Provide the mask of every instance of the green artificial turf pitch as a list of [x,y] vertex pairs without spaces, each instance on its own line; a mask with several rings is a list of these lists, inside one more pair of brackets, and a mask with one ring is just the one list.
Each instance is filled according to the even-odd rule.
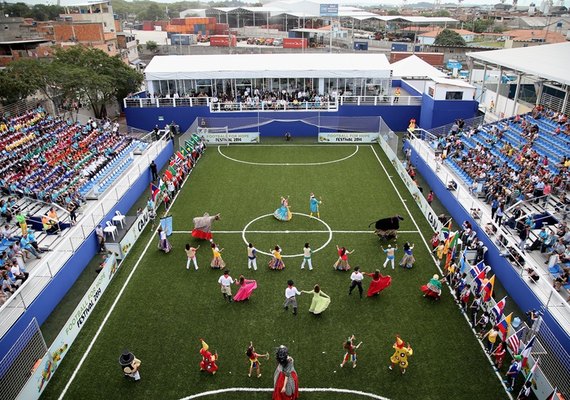
[[[234,387],[268,388],[273,386],[274,350],[280,343],[288,346],[299,376],[300,387],[354,389],[394,399],[494,399],[507,398],[496,375],[446,287],[441,300],[436,302],[423,298],[420,289],[437,270],[421,237],[429,239],[433,233],[378,145],[268,146],[223,146],[219,149],[210,146],[182,189],[171,210],[175,233],[169,238],[174,249],[169,255],[158,251],[155,235],[145,253],[151,229],[139,240],[47,388],[44,399],[59,396],[141,254],[141,262],[69,388],[66,398],[97,399],[176,399],[205,391]],[[258,272],[247,271],[247,254],[241,231],[251,221],[276,210],[281,195],[290,196],[291,211],[308,215],[310,191],[322,199],[321,218],[334,232],[329,244],[313,255],[314,271],[300,270],[301,257],[285,258],[286,270],[273,272],[267,268],[268,256],[258,255]],[[350,272],[333,271],[337,244],[356,251],[349,258],[350,264],[369,272],[382,267],[381,241],[367,227],[373,221],[396,214],[405,216],[397,242],[399,249],[406,240],[415,244],[416,263],[413,270],[381,269],[392,276],[394,283],[377,297],[360,299],[356,291],[349,297]],[[296,213],[290,222],[279,222],[270,215],[252,222],[244,235],[260,250],[267,252],[278,243],[286,255],[299,254],[307,240],[315,251],[329,240],[327,225]],[[214,238],[224,250],[223,257],[234,278],[242,274],[259,282],[256,290],[248,302],[227,304],[222,297],[217,281],[221,271],[210,269],[210,244],[191,239],[192,217],[221,212],[221,220],[214,223]],[[298,289],[309,290],[317,283],[333,299],[329,308],[319,317],[307,313],[312,296],[300,295],[298,317],[282,309],[287,279],[293,279]],[[415,349],[405,375],[388,368],[396,333]],[[124,380],[117,359],[125,347],[142,360],[140,383]],[[258,352],[271,352],[270,361],[262,361],[262,378],[248,378],[245,351],[252,340]],[[219,372],[213,376],[199,371],[201,337],[219,354]],[[363,343],[358,352],[358,368],[338,367],[344,355],[343,341],[352,334]],[[185,270],[184,244],[201,245],[197,255],[200,270]],[[206,397],[214,399],[269,399],[270,393],[243,392]],[[363,399],[357,394],[301,393],[302,399]],[[422,232],[414,224],[379,161],[386,167]],[[400,249],[395,262],[403,256]],[[364,279],[365,291],[370,279]]]

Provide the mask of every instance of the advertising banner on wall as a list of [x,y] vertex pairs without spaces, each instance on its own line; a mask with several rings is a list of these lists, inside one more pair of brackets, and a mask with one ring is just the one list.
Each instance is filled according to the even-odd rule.
[[439,220],[436,213],[433,210],[415,183],[411,178],[402,163],[392,149],[382,137],[379,140],[380,145],[405,184],[423,214],[434,231],[441,232],[442,224]]
[[323,143],[373,143],[378,141],[379,136],[379,132],[369,132],[371,133],[363,132],[348,133],[332,132],[331,133],[325,132],[321,132],[318,136],[318,142]]
[[200,134],[206,141],[206,142],[211,144],[220,143],[259,143],[259,132],[242,132],[240,133],[206,133]]
[[42,392],[57,369],[62,360],[66,355],[69,348],[76,338],[117,271],[119,266],[114,255],[110,254],[106,259],[99,274],[74,311],[47,352],[18,396],[18,399],[27,400],[39,398]]

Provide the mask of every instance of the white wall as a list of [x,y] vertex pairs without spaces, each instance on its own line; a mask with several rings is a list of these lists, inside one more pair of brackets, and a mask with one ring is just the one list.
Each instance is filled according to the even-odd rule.
[[472,100],[475,93],[475,88],[467,88],[463,87],[444,84],[437,84],[434,82],[426,82],[425,89],[424,93],[429,94],[430,88],[433,89],[434,93],[433,96],[434,100],[446,100],[446,96],[447,92],[451,91],[456,92],[462,92],[462,100]]

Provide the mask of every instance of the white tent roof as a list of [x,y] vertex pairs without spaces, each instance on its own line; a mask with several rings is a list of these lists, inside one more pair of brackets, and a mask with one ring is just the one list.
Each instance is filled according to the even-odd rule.
[[466,54],[471,58],[511,69],[520,72],[565,84],[570,86],[570,74],[568,74],[568,69],[570,65],[570,42],[510,49],[480,52],[472,52]]
[[427,77],[428,78],[444,77],[447,75],[431,65],[414,54],[401,60],[395,62],[390,65],[393,70],[393,77],[398,77],[423,78]]
[[435,84],[441,84],[460,87],[466,88],[470,88],[475,89],[475,87],[467,82],[464,81],[460,79],[456,79],[444,78],[435,77],[431,79],[437,83]]
[[155,56],[145,70],[146,80],[201,79],[248,78],[350,78],[355,77],[378,78],[389,78],[392,71],[385,54],[309,54],[297,53],[295,54],[255,54],[221,55]]

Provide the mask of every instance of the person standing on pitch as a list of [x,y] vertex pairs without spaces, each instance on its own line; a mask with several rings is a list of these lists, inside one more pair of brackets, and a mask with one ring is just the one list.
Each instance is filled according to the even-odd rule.
[[223,294],[224,299],[227,299],[230,304],[232,301],[231,284],[235,283],[234,282],[233,278],[229,275],[229,271],[226,269],[223,274],[219,278],[218,282],[220,285],[222,294]]
[[320,201],[315,197],[314,193],[310,193],[310,214],[311,218],[315,213],[317,218],[320,218],[319,207],[320,204],[322,204],[322,201]]
[[196,251],[200,248],[199,244],[196,248],[190,246],[190,244],[186,244],[185,247],[185,251],[187,256],[187,260],[186,269],[188,270],[192,261],[193,265],[194,263],[195,270],[198,270],[198,268],[196,256]]
[[389,244],[387,249],[382,248],[383,251],[386,255],[386,259],[384,263],[383,262],[383,267],[386,268],[387,262],[391,262],[392,269],[395,269],[394,264],[395,264],[394,259],[395,261],[395,253],[398,249],[397,247],[393,248]]
[[120,357],[119,362],[123,371],[125,378],[129,378],[135,381],[141,380],[139,370],[141,363],[141,361],[134,356],[134,354],[127,350],[125,350]]
[[360,271],[360,267],[356,266],[353,273],[351,275],[351,283],[348,294],[351,295],[352,292],[355,287],[359,287],[358,288],[361,300],[362,298],[363,292],[362,281],[364,278],[363,274]]
[[257,270],[256,256],[257,250],[253,245],[252,243],[249,243],[247,248],[248,260],[248,269],[254,268],[253,269],[253,270]]
[[356,368],[357,364],[357,358],[356,351],[362,343],[361,341],[358,345],[355,345],[355,335],[351,335],[353,336],[349,337],[343,346],[346,351],[345,355],[341,364],[339,365],[342,369],[346,363],[351,359],[353,368]]
[[303,250],[303,261],[301,265],[301,269],[304,269],[305,265],[306,262],[308,265],[309,270],[313,270],[312,263],[312,251],[310,248],[309,243],[305,243]]
[[285,294],[286,300],[284,304],[284,307],[285,311],[288,311],[288,307],[291,306],[293,307],[293,315],[297,315],[297,311],[298,307],[297,303],[296,296],[301,294],[295,286],[293,280],[288,280],[287,285],[288,285],[286,289],[285,290]]

